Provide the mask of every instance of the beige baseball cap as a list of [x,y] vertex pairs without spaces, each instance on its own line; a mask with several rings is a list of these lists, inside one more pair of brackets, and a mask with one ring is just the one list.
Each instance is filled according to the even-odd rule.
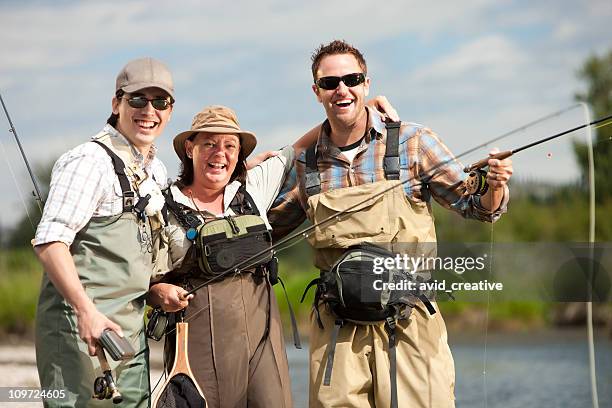
[[120,89],[127,93],[132,93],[145,88],[153,87],[161,89],[170,95],[174,100],[174,91],[172,75],[166,65],[160,61],[149,57],[132,60],[127,63],[118,74],[116,80],[116,91]]

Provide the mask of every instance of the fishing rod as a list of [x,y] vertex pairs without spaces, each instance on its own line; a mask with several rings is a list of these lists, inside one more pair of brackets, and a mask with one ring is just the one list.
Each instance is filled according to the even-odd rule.
[[[581,125],[531,143],[512,150],[505,151],[494,154],[489,157],[476,162],[464,169],[466,173],[485,167],[490,159],[497,159],[502,160],[511,156],[519,152],[571,133],[601,123],[605,122],[612,119],[612,115],[607,116],[586,124]],[[601,126],[607,126],[610,123],[607,123]]]
[[[411,177],[379,192],[339,212],[324,219],[319,222],[287,236],[270,247],[259,252],[232,267],[227,269],[215,276],[198,285],[183,295],[183,298],[196,292],[210,283],[223,278],[231,273],[238,273],[247,268],[256,264],[259,259],[285,244],[297,238],[304,239],[316,228],[335,220],[340,220],[342,216],[354,209],[396,188],[414,180],[417,177]],[[477,162],[465,168],[464,171],[468,172],[485,167],[490,159],[497,159],[501,160],[519,152],[540,144],[571,133],[581,129],[603,123],[599,127],[610,125],[612,121],[606,122],[612,119],[612,114],[589,123],[578,126],[515,149],[498,153]],[[486,142],[478,147],[469,149],[456,156],[450,158],[431,167],[427,172],[431,172],[456,160],[491,142]],[[504,137],[523,129],[523,127],[503,135]],[[491,140],[500,140],[499,136]]]
[[44,205],[41,192],[35,177],[32,171],[22,146],[15,127],[14,126],[4,101],[0,93],[0,100],[5,114],[8,120],[10,127],[9,132],[13,133],[22,157],[25,163],[30,177],[32,181],[34,187],[34,191],[32,193],[37,203],[39,210],[42,216],[43,210],[43,205]]

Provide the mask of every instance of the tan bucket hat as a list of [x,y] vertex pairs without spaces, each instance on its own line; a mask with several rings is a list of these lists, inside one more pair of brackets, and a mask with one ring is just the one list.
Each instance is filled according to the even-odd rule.
[[117,76],[116,81],[116,91],[120,89],[127,93],[132,93],[147,88],[153,87],[158,88],[164,91],[174,99],[174,91],[172,75],[166,65],[160,61],[149,57],[129,61],[122,69]]
[[257,143],[255,134],[247,131],[241,130],[235,112],[231,109],[227,107],[219,105],[212,105],[206,107],[194,116],[192,123],[191,130],[182,132],[175,136],[173,143],[174,149],[176,153],[182,161],[186,161],[186,154],[184,144],[188,137],[201,132],[223,134],[235,134],[239,135],[241,143],[241,149],[245,159],[254,149]]

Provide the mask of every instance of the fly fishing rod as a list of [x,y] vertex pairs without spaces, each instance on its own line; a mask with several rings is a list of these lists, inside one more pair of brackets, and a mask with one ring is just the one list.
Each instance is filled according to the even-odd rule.
[[[342,216],[354,209],[396,188],[414,180],[417,177],[411,177],[379,192],[343,210],[324,219],[319,222],[287,236],[268,248],[257,253],[198,285],[183,295],[183,298],[196,292],[207,285],[232,273],[238,273],[247,268],[256,264],[258,260],[278,248],[297,238],[304,239],[316,228],[335,220],[340,220]],[[599,128],[605,126],[612,124],[612,114],[594,121],[567,130],[518,148],[513,150],[503,151],[481,160],[465,168],[464,171],[468,172],[485,167],[490,159],[497,159],[502,160],[519,152],[554,139],[574,132],[581,129],[600,124]],[[485,143],[439,163],[426,171],[431,172],[474,151],[490,142]],[[498,136],[492,140],[499,140]]]
[[39,210],[42,216],[43,208],[43,201],[41,192],[36,179],[32,171],[22,146],[15,127],[14,126],[4,101],[0,93],[0,101],[10,126],[9,132],[13,133],[22,157],[25,163],[30,177],[32,181],[34,187],[34,191],[32,193],[38,205]]
[[[530,148],[579,130],[605,122],[612,119],[612,115],[607,116],[586,124],[581,125],[531,143],[515,149],[501,152],[494,154],[489,157],[476,162],[464,169],[466,173],[485,167],[490,159],[497,159],[502,160],[511,156],[519,152]],[[603,126],[610,124],[606,123]]]

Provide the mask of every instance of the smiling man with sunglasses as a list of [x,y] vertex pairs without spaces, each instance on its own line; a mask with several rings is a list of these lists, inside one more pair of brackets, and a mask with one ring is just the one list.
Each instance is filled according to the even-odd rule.
[[112,113],[103,129],[88,142],[74,148],[60,157],[53,168],[49,195],[34,240],[35,250],[45,270],[37,311],[36,332],[37,365],[42,389],[62,389],[66,398],[45,400],[45,406],[112,406],[111,400],[97,401],[92,399],[94,379],[102,374],[96,355],[97,342],[104,330],[109,329],[125,337],[136,351],[136,356],[128,361],[116,362],[110,361],[116,383],[126,407],[148,407],[149,389],[148,354],[143,328],[145,298],[151,275],[157,268],[156,262],[165,260],[159,238],[163,224],[160,210],[163,203],[150,198],[161,196],[160,190],[167,182],[167,170],[157,157],[154,142],[161,134],[170,118],[174,101],[173,80],[168,68],[161,62],[151,58],[141,58],[130,62],[118,73],[112,105]]
[[396,293],[394,304],[378,292],[377,304],[362,294],[373,292],[365,283],[372,272],[372,254],[421,256],[412,243],[435,249],[435,230],[431,208],[431,198],[465,217],[491,222],[497,220],[505,210],[509,194],[506,185],[512,173],[511,160],[489,160],[488,188],[471,195],[465,191],[463,167],[430,129],[413,123],[385,123],[364,104],[370,86],[365,59],[359,50],[343,41],[336,40],[317,49],[312,58],[313,92],[328,116],[320,126],[318,142],[301,154],[268,216],[278,237],[286,234],[301,224],[306,216],[313,225],[344,210],[344,214],[307,235],[315,253],[315,265],[322,273],[308,287],[316,283],[315,303],[311,317],[309,407],[427,407],[445,408],[454,407],[454,364],[448,344],[445,324],[434,302],[410,292]]

